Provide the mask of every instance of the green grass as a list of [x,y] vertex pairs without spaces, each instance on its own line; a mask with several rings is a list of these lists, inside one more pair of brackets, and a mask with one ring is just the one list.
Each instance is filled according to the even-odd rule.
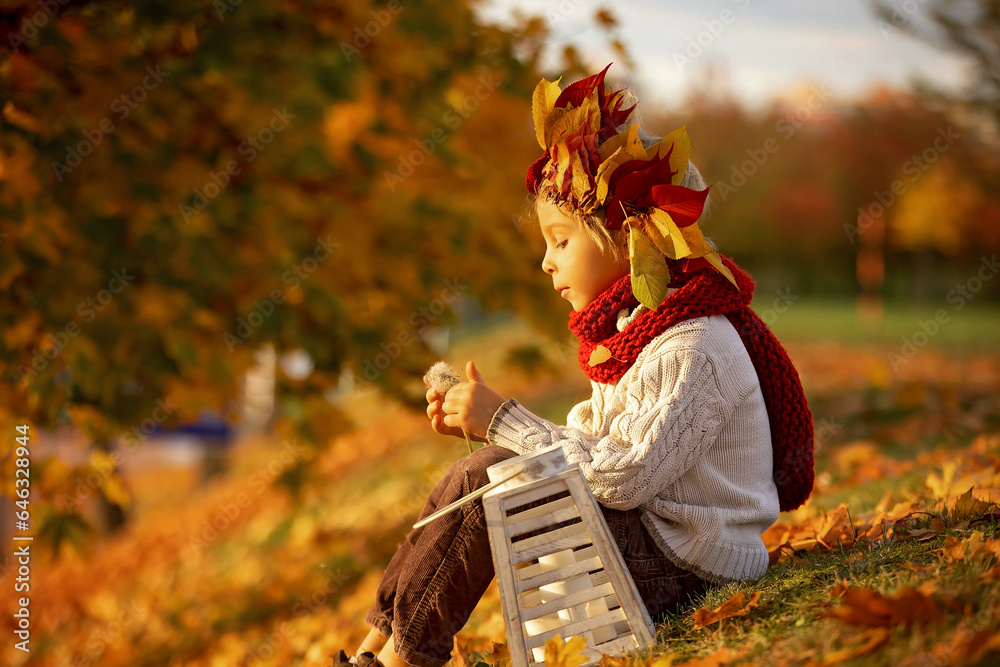
[[[879,327],[867,326],[858,318],[854,301],[814,299],[805,297],[784,307],[783,313],[775,310],[773,298],[755,300],[753,307],[770,326],[781,340],[796,341],[828,340],[849,343],[878,342],[893,342],[901,345],[904,337],[919,344],[924,338],[921,323],[927,323],[926,331],[935,331],[925,344],[934,347],[970,346],[977,349],[997,349],[998,332],[1000,332],[1000,304],[971,303],[956,312],[954,306],[945,302],[929,304],[925,306],[888,304],[885,308],[883,321]],[[940,311],[944,311],[940,318],[942,324],[934,321]]]

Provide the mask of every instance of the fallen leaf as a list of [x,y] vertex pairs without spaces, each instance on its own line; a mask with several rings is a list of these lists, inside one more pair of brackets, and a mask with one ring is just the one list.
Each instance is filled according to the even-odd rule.
[[819,667],[830,667],[870,653],[887,642],[890,636],[890,632],[887,628],[877,627],[867,629],[859,636],[862,640],[860,644],[839,649],[822,655],[820,662],[812,663]]
[[490,665],[496,665],[502,661],[510,662],[509,646],[505,643],[492,642],[492,647],[491,651],[483,656],[482,661]]
[[978,530],[962,541],[950,535],[945,538],[944,546],[938,550],[944,559],[952,563],[974,558],[983,548],[983,533]]
[[821,613],[820,616],[834,618],[850,625],[873,627],[891,627],[899,625],[908,626],[918,622],[922,626],[940,620],[941,612],[934,599],[912,588],[902,588],[891,596],[884,596],[879,592],[869,589],[852,588],[839,583],[833,590],[834,596],[842,598],[840,606]]
[[994,503],[985,502],[977,499],[973,495],[973,487],[970,487],[965,493],[958,497],[954,504],[954,510],[957,515],[963,517],[968,517],[981,514],[994,505]]
[[546,667],[578,667],[589,659],[582,652],[586,645],[586,641],[583,637],[575,636],[566,641],[563,640],[560,634],[556,634],[545,643],[544,650],[544,660]]
[[708,656],[693,659],[676,665],[675,667],[719,667],[723,665],[728,665],[742,658],[744,652],[737,652],[727,648],[722,649]]
[[936,570],[936,566],[932,565],[927,565],[910,561],[903,563],[904,567],[917,574],[924,574],[928,573],[933,570]]
[[713,610],[703,608],[694,612],[694,629],[699,629],[718,622],[724,619],[746,615],[759,603],[760,592],[753,592],[748,601],[743,591],[739,591],[729,599]]
[[828,513],[824,522],[818,533],[817,538],[820,543],[829,548],[833,548],[838,545],[849,547],[855,543],[856,535],[847,505],[842,504],[834,510]]

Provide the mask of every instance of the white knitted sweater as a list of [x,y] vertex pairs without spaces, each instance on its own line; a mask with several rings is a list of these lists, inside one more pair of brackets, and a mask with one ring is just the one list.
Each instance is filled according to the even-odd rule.
[[[762,577],[768,567],[768,553],[760,536],[779,516],[778,491],[772,479],[772,452],[768,417],[755,369],[735,328],[722,314],[683,321],[660,334],[644,348],[631,368],[614,384],[592,383],[592,397],[573,407],[563,428],[533,414],[511,398],[494,414],[486,440],[522,454],[559,441],[569,462],[578,463],[597,500],[611,509],[643,509],[643,523],[665,555],[677,565],[715,582]],[[619,332],[645,308],[641,305],[630,315],[624,310],[619,313]]]

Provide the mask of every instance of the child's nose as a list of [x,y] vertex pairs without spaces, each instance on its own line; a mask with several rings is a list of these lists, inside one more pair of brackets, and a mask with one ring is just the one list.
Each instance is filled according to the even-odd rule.
[[541,266],[542,270],[547,273],[551,274],[555,272],[555,267],[550,259],[547,251],[543,258]]

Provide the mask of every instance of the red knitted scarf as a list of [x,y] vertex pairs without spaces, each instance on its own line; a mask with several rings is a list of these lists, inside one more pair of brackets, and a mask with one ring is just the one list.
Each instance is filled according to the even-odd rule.
[[[781,512],[801,506],[811,493],[814,477],[812,416],[797,372],[783,347],[767,326],[749,306],[754,287],[752,278],[727,257],[722,260],[733,274],[741,288],[737,291],[725,277],[702,261],[668,260],[672,287],[679,288],[665,299],[658,309],[644,311],[620,333],[617,328],[618,313],[624,308],[631,312],[639,305],[632,292],[630,275],[623,276],[585,308],[570,315],[569,327],[579,340],[579,364],[591,380],[603,383],[616,382],[632,366],[642,349],[654,338],[667,329],[688,319],[719,314],[725,315],[737,330],[749,354],[758,377],[768,414],[772,441],[774,480],[778,488]],[[588,362],[592,352],[599,344],[611,350],[612,358],[593,367]]]

